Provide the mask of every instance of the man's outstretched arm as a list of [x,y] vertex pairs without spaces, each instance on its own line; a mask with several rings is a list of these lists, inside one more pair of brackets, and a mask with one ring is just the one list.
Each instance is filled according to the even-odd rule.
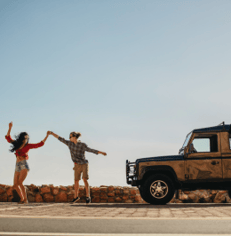
[[94,149],[89,148],[85,143],[85,151],[91,152],[97,154],[101,154],[105,156],[108,154],[106,152],[102,152]]
[[59,135],[55,134],[54,132],[50,131],[50,134],[54,136],[55,138],[59,138]]
[[66,140],[58,135],[51,131],[50,132],[51,136],[52,135],[60,141],[67,145],[68,145],[70,141]]
[[98,154],[101,154],[105,156],[108,154],[105,152],[98,151]]

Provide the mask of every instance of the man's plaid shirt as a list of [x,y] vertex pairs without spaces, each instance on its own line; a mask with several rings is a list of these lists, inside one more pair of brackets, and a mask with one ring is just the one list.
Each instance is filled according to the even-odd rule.
[[84,143],[79,142],[81,141],[76,142],[78,143],[76,144],[61,137],[59,137],[58,140],[59,140],[68,146],[71,154],[72,161],[78,164],[83,164],[88,163],[88,160],[85,159],[85,151],[91,152],[97,154],[98,154],[98,151],[93,149],[91,149]]

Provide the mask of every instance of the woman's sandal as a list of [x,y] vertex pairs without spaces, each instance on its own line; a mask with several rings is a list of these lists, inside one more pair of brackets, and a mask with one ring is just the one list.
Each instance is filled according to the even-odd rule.
[[17,203],[20,204],[28,204],[28,201],[21,200]]

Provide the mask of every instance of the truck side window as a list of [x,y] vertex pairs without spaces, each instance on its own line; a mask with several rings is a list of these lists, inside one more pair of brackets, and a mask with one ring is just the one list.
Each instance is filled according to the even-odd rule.
[[212,135],[214,136],[199,138],[195,138],[192,143],[193,143],[194,147],[197,152],[218,152],[218,148],[217,135]]

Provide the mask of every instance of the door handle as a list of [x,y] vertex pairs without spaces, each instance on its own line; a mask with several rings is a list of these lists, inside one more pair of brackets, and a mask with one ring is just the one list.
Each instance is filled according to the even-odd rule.
[[214,165],[219,164],[219,161],[212,161],[211,164]]

